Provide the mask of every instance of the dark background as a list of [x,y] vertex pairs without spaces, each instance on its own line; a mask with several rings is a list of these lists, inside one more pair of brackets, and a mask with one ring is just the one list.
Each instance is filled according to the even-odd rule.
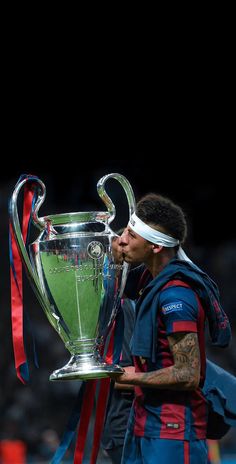
[[[55,156],[47,155],[44,160],[40,155],[37,162],[34,157],[22,155],[16,162],[10,159],[4,160],[8,165],[0,172],[1,192],[0,202],[2,209],[2,216],[7,210],[7,199],[11,193],[17,180],[22,173],[37,175],[45,184],[47,191],[46,199],[40,211],[41,215],[51,213],[97,209],[104,209],[96,190],[96,183],[104,175],[111,172],[118,172],[126,176],[132,186],[137,199],[147,192],[154,191],[169,196],[183,207],[188,217],[191,236],[195,243],[210,247],[235,238],[234,227],[234,215],[235,181],[233,163],[228,161],[228,155],[211,159],[206,155],[193,154],[188,156],[185,149],[182,155],[174,156],[165,154],[159,157],[153,152],[127,155],[127,159],[112,160],[100,154],[83,153],[79,157],[68,155]],[[114,180],[114,184],[109,187],[114,198],[118,195],[119,189]],[[118,206],[123,199],[118,200]]]
[[[35,459],[46,459],[46,454],[50,452],[50,446],[55,448],[63,432],[78,389],[78,381],[50,383],[48,378],[52,370],[62,366],[68,359],[68,354],[55,331],[51,328],[26,279],[24,281],[24,291],[25,309],[29,314],[36,339],[40,368],[35,369],[32,359],[32,349],[29,342],[29,359],[31,376],[29,385],[24,386],[16,379],[11,339],[8,234],[8,202],[19,176],[24,173],[37,175],[46,185],[46,199],[39,212],[39,216],[48,214],[106,209],[99,197],[96,190],[97,181],[104,175],[113,172],[123,174],[131,183],[137,200],[145,193],[153,191],[166,195],[182,206],[187,216],[189,235],[184,248],[188,255],[218,282],[225,310],[231,319],[233,329],[235,333],[236,313],[235,309],[236,293],[235,277],[236,263],[236,251],[234,191],[235,182],[233,166],[223,157],[209,160],[207,154],[201,159],[197,152],[191,155],[181,154],[181,150],[175,156],[167,154],[160,156],[153,152],[137,152],[127,155],[126,159],[111,159],[95,152],[78,155],[63,155],[59,157],[50,155],[26,157],[22,154],[16,163],[8,159],[5,170],[0,172],[0,201],[1,223],[0,262],[1,274],[0,287],[1,307],[0,336],[1,343],[0,382],[1,393],[0,402],[0,438],[21,438],[26,442],[31,462]],[[108,180],[107,189],[117,209],[117,217],[112,227],[117,228],[126,225],[128,215],[126,199],[120,185],[114,180]],[[209,357],[236,375],[235,336],[232,345],[225,350],[214,350],[208,346]],[[227,450],[233,449],[235,439],[230,431],[223,443]],[[45,437],[53,434],[51,446]]]

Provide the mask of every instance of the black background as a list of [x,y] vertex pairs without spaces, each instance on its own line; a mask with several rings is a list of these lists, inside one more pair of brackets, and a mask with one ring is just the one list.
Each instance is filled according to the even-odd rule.
[[[16,161],[7,158],[7,166],[0,172],[2,218],[7,212],[7,202],[17,180],[22,173],[37,175],[44,183],[46,187],[46,199],[38,215],[82,210],[105,209],[98,196],[96,189],[97,181],[105,174],[115,172],[125,175],[131,184],[137,199],[144,194],[151,191],[158,192],[168,196],[181,205],[186,213],[188,221],[190,238],[197,244],[210,247],[235,238],[234,227],[234,189],[235,181],[233,161],[227,161],[227,156],[220,155],[218,159],[211,160],[207,155],[201,156],[196,153],[188,156],[185,149],[184,154],[165,154],[159,155],[153,152],[148,152],[128,154],[126,159],[111,159],[95,152],[89,153],[84,152],[77,156],[68,154],[39,156],[22,156]],[[108,190],[119,212],[119,204],[123,205],[120,211],[124,211],[123,207],[125,200],[115,181],[108,181],[107,186]]]

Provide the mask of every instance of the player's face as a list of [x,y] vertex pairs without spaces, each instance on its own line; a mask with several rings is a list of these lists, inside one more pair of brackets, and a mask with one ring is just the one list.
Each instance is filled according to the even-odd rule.
[[123,255],[125,261],[131,263],[136,263],[147,262],[150,258],[151,253],[152,255],[152,244],[142,237],[135,232],[128,226],[124,231],[121,236],[119,240],[119,245],[121,246]]

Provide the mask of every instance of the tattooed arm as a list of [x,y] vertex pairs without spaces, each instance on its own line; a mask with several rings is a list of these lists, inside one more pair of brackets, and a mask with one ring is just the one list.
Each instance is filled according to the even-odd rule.
[[154,371],[148,372],[127,372],[116,378],[117,382],[125,384],[128,383],[134,385],[138,385],[142,387],[147,387],[160,389],[183,390],[193,390],[198,387],[200,379],[200,354],[197,333],[175,333],[168,337],[169,345],[173,356],[174,364],[168,367]]

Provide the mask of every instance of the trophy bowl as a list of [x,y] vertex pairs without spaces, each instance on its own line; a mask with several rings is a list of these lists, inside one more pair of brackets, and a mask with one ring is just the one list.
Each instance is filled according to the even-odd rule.
[[[127,263],[118,262],[113,251],[113,243],[117,236],[110,227],[110,222],[115,218],[115,207],[105,190],[105,184],[108,178],[113,178],[119,181],[124,189],[127,197],[130,216],[133,212],[135,203],[132,189],[126,178],[120,174],[112,173],[103,177],[97,184],[98,192],[109,211],[101,211],[83,212],[51,215],[39,218],[38,211],[45,198],[46,187],[38,177],[26,176],[17,183],[10,202],[10,221],[19,252],[31,284],[50,323],[60,336],[71,355],[69,362],[64,366],[54,371],[50,376],[50,380],[90,379],[108,377],[124,371],[119,365],[106,363],[103,356],[104,348],[119,309],[129,269]],[[17,199],[22,186],[28,183],[37,198],[32,207],[32,219],[34,224],[40,231],[38,238],[26,248],[22,235],[17,208]]]

